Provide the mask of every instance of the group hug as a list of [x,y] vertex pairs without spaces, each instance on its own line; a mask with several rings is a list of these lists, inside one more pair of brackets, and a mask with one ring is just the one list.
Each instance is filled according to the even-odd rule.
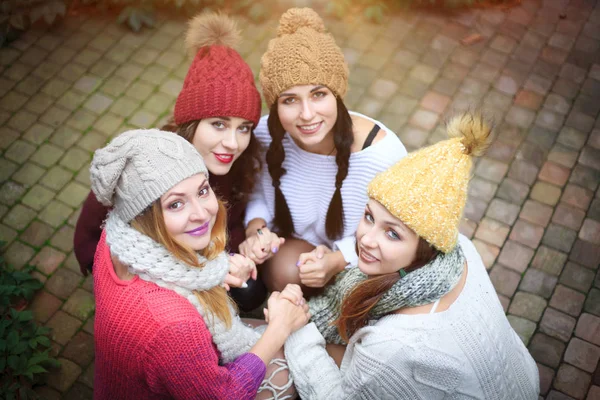
[[[83,273],[93,272],[96,301],[94,399],[435,399],[539,399],[538,367],[508,321],[476,248],[458,229],[466,201],[473,158],[484,153],[490,141],[491,126],[479,112],[454,115],[447,124],[448,139],[408,154],[397,135],[380,122],[345,108],[349,71],[341,50],[315,10],[293,8],[282,14],[277,32],[261,59],[259,81],[269,113],[261,118],[261,98],[251,69],[234,49],[242,37],[234,22],[226,15],[206,13],[191,20],[184,42],[194,57],[177,98],[171,123],[161,128],[123,132],[94,154],[90,169],[92,191],[85,202],[76,227],[75,251]],[[262,307],[265,319],[242,319],[238,314]]]

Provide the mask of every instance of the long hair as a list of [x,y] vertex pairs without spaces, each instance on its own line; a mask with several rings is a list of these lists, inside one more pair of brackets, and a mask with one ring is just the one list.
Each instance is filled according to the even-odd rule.
[[[136,217],[131,223],[132,227],[162,245],[177,259],[199,269],[203,267],[198,261],[196,251],[177,241],[168,231],[165,224],[160,200],[157,200],[144,212]],[[203,307],[207,310],[209,315],[215,316],[224,321],[227,327],[231,327],[232,317],[229,309],[230,301],[226,291],[223,287],[214,287],[207,291],[193,291]],[[210,240],[211,244],[200,252],[207,259],[212,260],[225,250],[227,240],[226,215],[226,209],[222,202],[218,201],[218,210],[215,223],[211,232]]]
[[[333,241],[343,235],[344,225],[344,213],[341,192],[342,183],[348,174],[351,147],[354,141],[352,118],[342,100],[336,96],[337,110],[337,119],[331,130],[336,151],[336,162],[338,169],[335,181],[335,190],[328,208],[325,225],[327,237]],[[268,127],[272,140],[266,154],[266,162],[275,192],[275,211],[274,222],[281,236],[290,237],[294,231],[293,221],[285,197],[280,188],[281,178],[287,172],[282,166],[285,156],[285,152],[282,142],[285,134],[285,130],[280,121],[277,108],[277,101],[271,107],[268,119]]]
[[[384,294],[400,279],[400,273],[391,273],[370,278],[358,284],[342,301],[340,316],[333,324],[337,326],[339,333],[343,340],[347,342],[349,338],[359,329],[365,326],[368,322],[369,313],[375,306]],[[419,238],[415,259],[405,270],[408,273],[420,268],[428,263],[438,255],[439,251],[433,247],[423,238]]]
[[[243,202],[247,202],[250,195],[253,191],[257,176],[262,166],[260,145],[252,130],[248,147],[242,153],[238,159],[234,162],[232,167],[228,174],[232,176],[232,197],[229,201]],[[176,133],[192,144],[200,120],[192,121],[179,125],[175,124],[174,120],[170,120],[160,129]]]

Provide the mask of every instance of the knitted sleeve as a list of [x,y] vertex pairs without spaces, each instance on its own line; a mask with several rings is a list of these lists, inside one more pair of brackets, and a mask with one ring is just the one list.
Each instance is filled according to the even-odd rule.
[[[266,164],[264,164],[256,180],[255,186],[249,200],[246,208],[246,212],[244,220],[244,227],[252,220],[257,218],[261,218],[265,220],[268,226],[271,226],[274,211],[270,210],[268,205],[264,188],[265,182],[272,182]],[[260,144],[262,153],[261,156],[264,162],[266,156],[266,152],[269,146],[271,139],[267,125],[267,121],[268,115],[262,117],[253,132]]]
[[194,398],[211,399],[229,399],[233,400],[254,399],[266,372],[266,367],[259,357],[251,353],[246,353],[237,358],[234,362],[220,366],[217,353],[213,345],[210,334],[201,320],[190,321],[186,320],[174,323],[162,328],[146,346],[145,353],[139,360],[144,366],[148,385],[155,393],[177,399],[190,399]]
[[93,262],[96,249],[102,232],[101,225],[106,218],[109,209],[101,204],[96,198],[91,190],[83,205],[80,216],[77,221],[74,236],[74,250],[76,258],[82,269],[91,269]]
[[355,249],[356,242],[355,235],[350,235],[334,242],[334,250],[339,250],[342,254],[345,260],[348,264],[345,268],[349,268],[357,265],[358,260],[358,256]]
[[297,389],[303,399],[368,399],[372,400],[385,399],[424,399],[439,398],[441,393],[455,394],[459,399],[463,393],[460,388],[464,386],[464,371],[467,367],[448,354],[428,347],[425,343],[400,342],[371,332],[369,328],[364,328],[353,336],[347,350],[339,370],[325,348],[325,341],[312,323],[289,336],[285,344],[285,355]]

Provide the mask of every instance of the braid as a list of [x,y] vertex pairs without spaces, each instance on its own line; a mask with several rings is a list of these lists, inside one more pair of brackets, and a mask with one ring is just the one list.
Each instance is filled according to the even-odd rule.
[[329,206],[326,218],[326,233],[329,238],[333,240],[338,238],[343,234],[344,224],[344,218],[343,203],[341,193],[341,188],[344,180],[348,174],[351,147],[354,141],[353,126],[351,117],[347,109],[340,98],[336,98],[337,102],[337,119],[332,129],[336,151],[336,161],[338,168],[335,183],[335,190]]
[[269,172],[275,192],[275,211],[274,222],[281,236],[286,237],[290,237],[294,231],[293,222],[290,211],[285,198],[280,188],[281,178],[286,172],[282,165],[285,158],[285,152],[282,142],[285,132],[285,130],[280,122],[277,110],[277,102],[271,108],[267,122],[270,135],[272,139],[266,154],[266,159]]

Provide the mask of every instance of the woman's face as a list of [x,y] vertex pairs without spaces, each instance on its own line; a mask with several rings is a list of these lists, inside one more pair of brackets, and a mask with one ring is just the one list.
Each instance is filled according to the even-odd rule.
[[[327,87],[320,85],[300,85],[291,87],[280,94],[277,100],[277,108],[280,121],[283,127],[300,147],[307,151],[319,153],[331,151],[332,138],[330,133],[337,119],[337,104],[335,95]],[[323,149],[324,143],[327,148]]]
[[408,266],[415,260],[419,239],[418,235],[390,213],[383,205],[373,199],[369,199],[362,218],[357,229],[356,236],[359,259],[358,266],[362,272],[370,276],[394,273]]
[[218,175],[224,175],[229,172],[235,160],[237,160],[249,145],[253,124],[251,121],[236,117],[212,117],[201,120],[198,125],[193,138],[192,143],[196,148],[203,158],[208,170],[213,174]]
[[200,251],[208,246],[218,210],[218,204],[217,199],[209,184],[205,174],[197,174],[184,180],[172,188],[160,198],[160,202],[166,228],[170,235],[180,243],[196,251]]

